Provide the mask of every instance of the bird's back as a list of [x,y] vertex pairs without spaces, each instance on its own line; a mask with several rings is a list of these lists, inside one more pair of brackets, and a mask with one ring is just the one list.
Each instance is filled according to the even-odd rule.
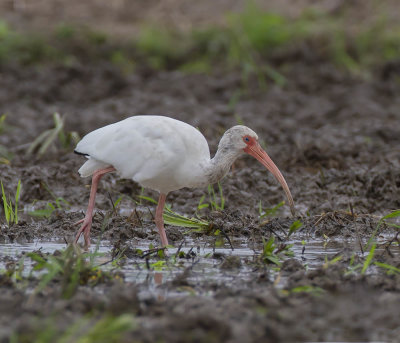
[[165,193],[179,188],[195,186],[193,178],[195,178],[200,164],[210,159],[210,155],[208,145],[204,137],[198,130],[186,123],[165,116],[134,116],[113,124],[107,125],[88,134],[79,142],[75,150],[81,154],[87,155],[89,159],[80,170],[81,175],[86,175],[85,170],[95,171],[97,162],[99,167],[111,165],[115,168],[123,178],[131,178],[142,185]]

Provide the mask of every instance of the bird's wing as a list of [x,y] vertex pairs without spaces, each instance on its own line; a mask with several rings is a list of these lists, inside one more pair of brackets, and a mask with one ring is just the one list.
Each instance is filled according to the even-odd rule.
[[[209,156],[208,146],[204,137],[198,130],[187,124],[167,117],[157,116],[135,116],[93,131],[84,137],[77,145],[76,152],[88,155],[92,158],[109,164],[115,167],[122,177],[131,178],[139,182],[157,177],[162,174],[169,175],[193,155]],[[192,142],[196,136],[195,143]]]

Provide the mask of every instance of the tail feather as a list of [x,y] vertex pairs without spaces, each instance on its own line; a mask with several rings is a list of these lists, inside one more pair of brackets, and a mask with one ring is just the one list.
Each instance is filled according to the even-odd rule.
[[103,169],[110,166],[110,164],[105,163],[92,158],[89,158],[81,167],[78,171],[81,177],[87,177],[91,176],[94,172],[100,169]]

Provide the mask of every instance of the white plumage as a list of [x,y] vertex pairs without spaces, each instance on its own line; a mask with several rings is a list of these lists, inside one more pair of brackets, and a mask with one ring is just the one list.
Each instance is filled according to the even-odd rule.
[[162,116],[134,116],[121,121],[98,129],[86,135],[78,144],[75,151],[88,156],[88,160],[79,170],[80,175],[84,177],[91,176],[96,170],[105,168],[112,165],[121,177],[131,179],[145,187],[153,189],[162,193],[167,193],[185,187],[196,187],[205,183],[203,172],[204,164],[210,160],[210,154],[207,142],[203,135],[195,128],[181,121]]

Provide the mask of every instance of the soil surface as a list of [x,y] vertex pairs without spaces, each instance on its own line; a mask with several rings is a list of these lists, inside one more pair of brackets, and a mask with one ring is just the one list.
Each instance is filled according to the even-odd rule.
[[[284,88],[271,83],[261,90],[255,79],[244,90],[240,75],[234,72],[205,75],[189,74],[173,71],[138,71],[128,75],[107,64],[68,67],[45,65],[26,68],[2,66],[0,70],[0,112],[7,115],[0,141],[13,155],[10,164],[0,164],[1,178],[7,194],[14,194],[19,179],[22,183],[20,206],[24,211],[18,224],[7,226],[2,213],[0,268],[15,272],[22,257],[29,259],[23,251],[9,252],[9,247],[31,244],[33,250],[52,242],[64,250],[78,229],[73,223],[83,218],[89,196],[90,179],[81,179],[77,172],[84,159],[56,143],[42,156],[25,153],[30,143],[44,131],[53,127],[53,112],[65,115],[66,131],[76,131],[81,137],[92,130],[135,114],[162,114],[190,123],[204,133],[213,154],[223,131],[241,121],[254,130],[285,177],[293,195],[297,211],[294,219],[284,204],[273,215],[259,218],[260,201],[263,209],[272,208],[285,199],[280,185],[251,157],[240,158],[221,184],[225,201],[224,210],[197,209],[202,196],[208,201],[208,189],[184,189],[171,193],[167,200],[173,210],[189,217],[195,214],[209,221],[210,227],[202,232],[166,225],[167,236],[174,247],[166,259],[150,254],[150,260],[136,250],[160,245],[153,220],[154,204],[137,197],[141,194],[157,199],[157,192],[145,190],[130,180],[122,180],[111,174],[104,177],[100,183],[91,238],[95,244],[99,241],[107,257],[119,259],[95,285],[85,281],[68,300],[61,295],[62,280],[55,278],[40,292],[33,292],[40,282],[36,276],[17,280],[6,273],[0,274],[0,342],[8,342],[12,336],[23,343],[53,329],[53,338],[62,335],[81,319],[83,332],[106,316],[132,315],[134,324],[115,341],[170,342],[400,341],[400,263],[398,230],[386,224],[377,225],[381,217],[400,207],[400,136],[399,132],[400,86],[397,71],[389,66],[379,66],[369,79],[352,76],[325,61],[318,61],[300,49],[289,62],[284,75],[288,81]],[[365,246],[372,235],[378,240],[373,261],[397,268],[397,273],[374,264],[365,273],[361,272],[370,249]],[[279,267],[263,256],[263,242],[275,238],[275,254],[280,256]],[[33,217],[28,213],[44,207],[59,204],[48,218]],[[289,229],[295,220],[301,221],[302,227],[289,237]],[[55,249],[40,254],[57,255]],[[316,244],[319,252],[308,255]],[[118,206],[112,205],[122,196]]]

